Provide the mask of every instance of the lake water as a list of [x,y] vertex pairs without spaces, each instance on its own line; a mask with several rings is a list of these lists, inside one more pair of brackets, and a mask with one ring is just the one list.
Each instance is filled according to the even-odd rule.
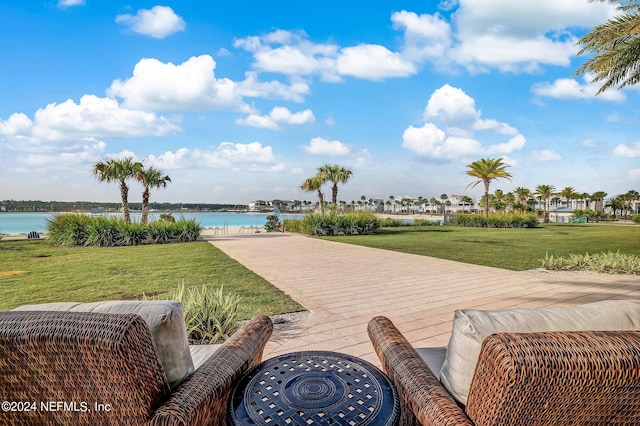
[[[199,222],[203,228],[209,228],[222,227],[226,223],[229,227],[252,226],[263,226],[266,222],[267,213],[262,214],[252,213],[212,212],[188,212],[184,213],[172,213],[176,219],[183,217],[186,219],[194,219]],[[41,233],[45,233],[47,219],[52,217],[52,213],[10,213],[4,212],[0,214],[0,233],[12,235],[26,233],[33,231]],[[288,218],[299,218],[303,215],[291,214],[282,214],[278,216],[282,220]],[[131,217],[132,221],[139,221],[140,217],[140,213],[131,213]],[[150,213],[149,218],[150,221],[159,219],[159,213]]]

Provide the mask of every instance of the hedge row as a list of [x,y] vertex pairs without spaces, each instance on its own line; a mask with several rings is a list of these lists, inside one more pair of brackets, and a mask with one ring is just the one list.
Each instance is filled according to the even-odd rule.
[[360,212],[355,213],[337,214],[330,214],[324,215],[313,213],[305,215],[303,219],[285,219],[284,224],[285,231],[304,233],[309,235],[320,236],[353,235],[367,235],[374,234],[379,227],[379,223],[377,218],[374,213]]
[[488,217],[478,214],[458,214],[456,220],[456,226],[473,227],[498,228],[535,228],[538,224],[538,216],[535,214],[524,214],[520,215],[514,214],[493,214]]
[[94,217],[83,214],[59,214],[47,220],[46,231],[47,237],[53,244],[63,246],[133,246],[143,244],[161,244],[177,242],[188,242],[197,240],[200,236],[201,228],[200,224],[193,219],[188,220],[182,219],[174,222],[165,220],[155,221],[145,225],[138,223],[127,224],[121,219],[114,217]]

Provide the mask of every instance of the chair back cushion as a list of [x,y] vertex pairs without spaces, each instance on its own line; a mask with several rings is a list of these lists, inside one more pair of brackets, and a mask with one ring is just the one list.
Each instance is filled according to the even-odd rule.
[[522,332],[603,330],[640,330],[640,300],[616,300],[564,307],[556,307],[532,309],[516,309],[487,311],[466,309],[455,311],[452,333],[447,349],[447,354],[440,375],[441,382],[459,403],[466,404],[471,383],[478,359],[482,343],[488,336],[501,332],[517,333]]
[[31,305],[24,305],[14,310],[21,311],[58,311],[108,313],[130,313],[140,315],[149,326],[159,359],[162,365],[171,388],[175,388],[194,371],[194,365],[190,354],[182,307],[177,301],[104,301],[102,302],[88,303],[66,302]]
[[516,334],[499,334],[488,337],[483,344],[481,354],[470,391],[466,412],[476,426],[502,425],[530,425],[545,426],[568,425],[637,425],[640,418],[640,331],[586,331],[582,332],[555,332]]
[[[12,425],[57,425],[122,424],[139,425],[146,424],[153,413],[168,397],[170,390],[155,350],[148,326],[138,315],[91,314],[76,312],[0,312],[0,401],[13,401],[22,405],[16,407],[16,411],[6,410],[0,414],[0,423]],[[25,401],[35,405],[24,406]]]

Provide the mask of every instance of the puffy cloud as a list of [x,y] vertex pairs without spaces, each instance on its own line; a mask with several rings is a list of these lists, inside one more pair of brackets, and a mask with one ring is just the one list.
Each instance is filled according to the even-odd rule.
[[164,63],[156,59],[150,58],[141,59],[135,66],[132,77],[124,81],[115,80],[107,92],[109,96],[122,98],[125,106],[137,109],[154,110],[195,111],[214,109],[236,110],[249,112],[249,108],[244,103],[236,88],[238,84],[227,78],[216,79],[214,73],[216,62],[209,54],[190,58],[182,64],[176,65],[170,62]]
[[294,124],[298,125],[315,122],[315,117],[310,109],[295,113],[291,113],[286,107],[274,107],[269,115],[262,116],[254,114],[249,115],[247,118],[235,120],[237,124],[246,125],[254,127],[271,129],[276,130],[280,129],[279,123]]
[[133,32],[157,38],[164,38],[170,35],[185,29],[186,25],[183,19],[179,16],[168,6],[155,6],[151,9],[139,9],[136,15],[126,14],[116,16],[116,22],[122,24],[127,25]]
[[238,83],[237,92],[243,96],[270,99],[277,99],[290,100],[296,102],[304,102],[304,96],[310,92],[309,84],[300,79],[294,79],[290,85],[285,84],[275,80],[267,82],[262,82],[258,81],[257,73],[253,72],[246,72],[244,81]]
[[227,142],[222,142],[217,148],[209,150],[198,149],[190,150],[184,147],[174,152],[168,151],[159,156],[149,155],[148,160],[150,164],[167,170],[174,169],[189,169],[195,167],[206,167],[236,170],[244,170],[270,172],[280,171],[284,170],[284,166],[273,153],[271,146],[263,146],[259,141],[246,144]]
[[604,101],[621,102],[625,100],[625,96],[623,92],[619,91],[607,91],[597,96],[595,96],[600,87],[589,83],[593,76],[585,76],[585,84],[582,84],[575,80],[566,78],[556,80],[552,83],[546,82],[535,84],[532,88],[532,92],[537,96],[554,98],[559,99],[594,99]]
[[636,168],[629,171],[627,175],[630,181],[635,182],[640,181],[640,168]]
[[640,157],[640,142],[636,142],[629,145],[621,144],[615,147],[613,152],[615,156],[623,157],[627,157],[631,158]]
[[180,127],[166,118],[153,113],[123,108],[113,99],[97,97],[93,95],[84,95],[78,105],[71,99],[59,104],[53,103],[37,111],[32,119],[21,113],[12,114],[7,121],[0,120],[0,142],[4,142],[13,149],[28,151],[54,151],[62,149],[83,149],[87,141],[105,137],[122,138],[145,136],[159,136],[179,131]]
[[[427,103],[424,114],[425,124],[421,127],[409,126],[403,133],[403,146],[413,152],[419,157],[430,159],[441,159],[464,158],[474,155],[503,155],[524,149],[526,140],[516,129],[509,125],[493,119],[481,119],[481,112],[475,108],[475,100],[460,89],[445,85],[433,92]],[[482,144],[475,135],[481,131],[483,136],[490,138],[496,142],[489,144]],[[501,136],[511,136],[506,142],[500,142]],[[442,128],[434,122],[442,123]]]
[[424,14],[420,15],[413,12],[402,11],[396,12],[391,16],[394,28],[400,30],[404,29],[404,46],[401,54],[408,59],[413,61],[420,62],[427,60],[438,62],[446,58],[447,51],[451,47],[452,39],[452,31],[450,25],[439,14],[431,15]]
[[451,58],[456,62],[476,71],[493,68],[511,72],[536,72],[541,64],[568,66],[571,58],[576,52],[575,37],[570,31],[577,27],[589,27],[601,23],[603,19],[614,14],[616,6],[598,2],[587,4],[582,0],[568,0],[560,2],[556,0],[541,0],[534,3],[528,2],[514,2],[510,0],[460,0],[458,9],[454,15],[457,43],[450,53]]
[[552,149],[543,149],[537,150],[532,151],[532,156],[535,161],[543,162],[552,161],[558,161],[562,159],[562,156],[556,151]]
[[336,66],[337,71],[340,75],[351,76],[364,79],[373,80],[381,80],[385,78],[396,77],[404,77],[417,73],[416,67],[410,62],[405,60],[397,53],[393,53],[386,48],[379,45],[364,44],[358,46],[345,48],[341,50]]
[[348,155],[351,151],[349,147],[343,143],[337,140],[331,141],[320,137],[316,137],[311,140],[309,145],[304,146],[304,150],[313,155],[336,156],[344,156]]
[[278,30],[261,37],[254,36],[235,40],[234,46],[251,52],[254,57],[253,68],[265,72],[274,72],[294,76],[303,76],[320,75],[323,80],[333,82],[341,81],[342,76],[350,76],[363,79],[376,80],[393,77],[402,77],[417,73],[414,64],[400,56],[397,52],[392,52],[382,45],[365,44],[342,48],[334,44],[319,44],[309,41],[306,33],[296,33],[282,30]]

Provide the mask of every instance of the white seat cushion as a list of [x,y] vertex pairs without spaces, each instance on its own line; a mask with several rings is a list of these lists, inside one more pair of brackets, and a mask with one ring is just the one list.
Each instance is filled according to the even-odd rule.
[[211,344],[207,345],[192,345],[189,347],[194,366],[196,370],[212,355],[223,345],[221,344]]
[[430,347],[428,348],[415,348],[420,356],[425,362],[438,380],[440,380],[440,375],[442,366],[446,357],[447,347]]
[[182,307],[177,301],[105,301],[92,303],[63,302],[32,305],[26,305],[13,309],[23,311],[65,311],[122,314],[132,313],[141,316],[149,326],[156,348],[157,354],[161,364],[165,371],[167,380],[172,389],[176,387],[195,370],[189,349]]
[[640,330],[640,300],[621,300],[619,301],[605,301],[576,306],[533,309],[516,309],[491,311],[473,310],[457,310],[454,317],[452,334],[447,349],[446,357],[440,373],[440,379],[442,383],[456,400],[465,405],[480,352],[482,343],[486,337],[499,332],[521,332],[611,330]]

